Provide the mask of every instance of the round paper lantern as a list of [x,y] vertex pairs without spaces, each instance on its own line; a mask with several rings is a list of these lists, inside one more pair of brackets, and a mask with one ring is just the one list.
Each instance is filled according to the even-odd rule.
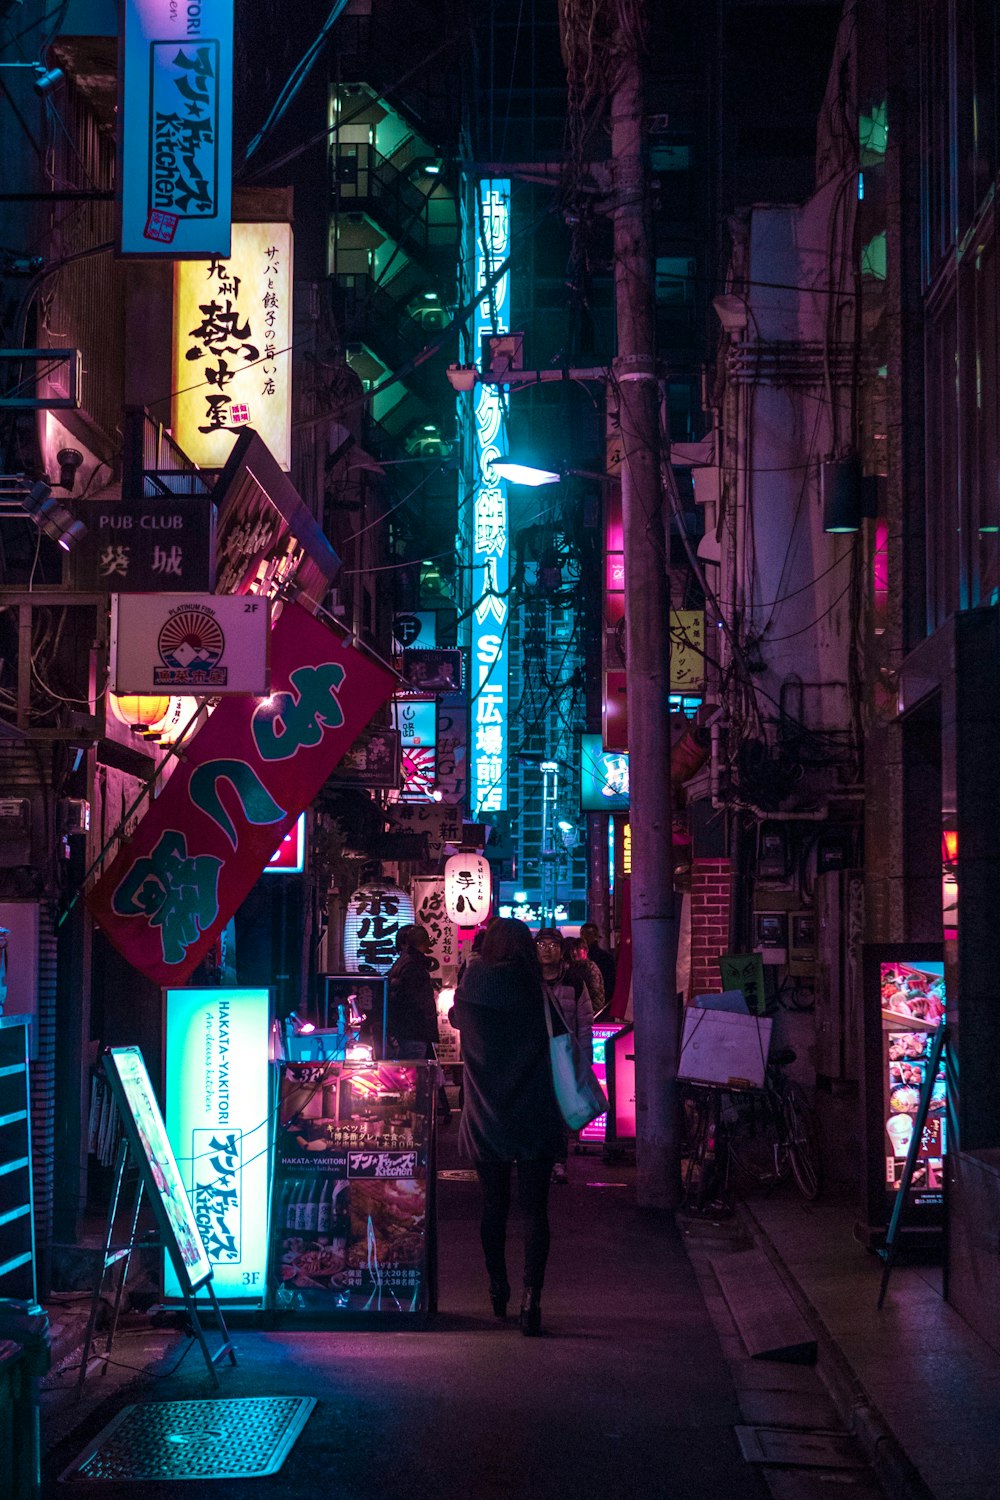
[[134,730],[146,729],[158,724],[166,717],[170,706],[170,699],[166,696],[117,695],[109,691],[108,701],[114,715],[121,723]]
[[414,923],[414,907],[410,896],[395,884],[384,882],[370,882],[351,895],[344,925],[344,965],[347,973],[385,974],[397,957],[396,938],[401,928]]
[[201,706],[199,699],[189,696],[170,697],[168,710],[162,722],[155,727],[160,744],[164,746],[173,745],[183,733],[188,740],[193,731],[187,728],[190,722],[198,713]]
[[491,870],[488,860],[479,853],[459,854],[450,857],[445,866],[445,905],[448,918],[459,926],[477,926],[489,916],[491,896]]

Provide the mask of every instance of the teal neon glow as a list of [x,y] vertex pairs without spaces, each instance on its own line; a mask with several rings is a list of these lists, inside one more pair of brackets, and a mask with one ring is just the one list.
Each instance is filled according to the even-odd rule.
[[494,461],[494,471],[508,482],[532,488],[549,485],[558,482],[561,476],[558,472],[509,460]]
[[[269,1061],[270,995],[267,989],[211,989],[171,989],[166,991],[166,1125],[179,1168],[213,1271],[213,1282],[218,1298],[262,1304],[266,1271],[269,1165]],[[164,1293],[172,1299],[182,1295],[179,1283],[169,1262],[165,1268]]]

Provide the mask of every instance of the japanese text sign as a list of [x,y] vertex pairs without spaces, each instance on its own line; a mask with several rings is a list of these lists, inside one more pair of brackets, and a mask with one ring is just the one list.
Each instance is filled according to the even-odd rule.
[[431,943],[427,955],[431,965],[430,973],[436,988],[440,986],[454,987],[458,971],[458,947],[456,927],[446,912],[444,878],[440,876],[414,877],[410,883],[414,906],[414,921],[427,931]]
[[175,269],[173,344],[173,437],[193,461],[205,468],[223,468],[238,433],[248,427],[259,434],[283,471],[290,467],[291,413],[292,273],[292,231],[288,223],[235,223],[232,228],[232,254],[202,262],[179,262]]
[[450,857],[445,866],[445,904],[448,917],[460,926],[477,926],[489,916],[491,895],[491,872],[489,863],[484,856],[474,853],[460,853]]
[[284,836],[393,689],[394,676],[297,605],[286,605],[271,632],[272,693],[263,703],[247,697],[223,699],[205,725],[197,731],[160,795],[147,809],[132,840],[124,847],[87,897],[89,909],[126,960],[158,984],[182,984],[246,896]]
[[[494,462],[507,456],[508,444],[502,387],[478,382],[474,392],[474,479],[472,492],[471,559],[472,618],[470,659],[472,726],[470,806],[475,819],[507,807],[508,717],[509,709],[508,616],[510,571],[506,482],[496,473]],[[477,292],[485,287],[510,254],[510,180],[498,179],[479,182],[480,207],[475,266]],[[511,278],[507,272],[475,306],[473,318],[473,347],[479,353],[484,335],[510,332]]]
[[166,693],[211,696],[230,694],[266,694],[269,689],[268,654],[270,602],[255,596],[160,594],[115,594],[112,598],[111,643],[111,689],[118,694]]
[[380,974],[388,972],[397,957],[396,940],[401,927],[412,925],[414,918],[413,902],[407,893],[396,886],[373,882],[355,892],[350,899],[344,925],[344,964],[349,973]]
[[75,588],[82,590],[125,592],[211,592],[215,585],[215,508],[209,496],[86,502],[86,534],[77,541],[70,556]]
[[[260,1123],[269,1115],[269,1045],[270,999],[267,989],[168,989],[165,999],[166,1123],[201,1238],[213,1269],[213,1283],[218,1296],[262,1301],[266,1273],[268,1156]],[[169,1261],[163,1270],[166,1295],[180,1295],[181,1287]]]
[[121,192],[121,253],[165,258],[228,253],[230,244],[232,179],[233,0],[124,0],[122,59],[122,98],[118,112],[118,151]]

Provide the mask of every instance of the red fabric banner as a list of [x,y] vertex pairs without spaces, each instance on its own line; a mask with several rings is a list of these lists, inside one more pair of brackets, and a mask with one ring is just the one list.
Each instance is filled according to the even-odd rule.
[[283,838],[396,685],[395,676],[298,606],[285,604],[271,634],[272,692],[268,699],[226,697],[185,748],[162,792],[148,807],[135,833],[87,896],[87,906],[118,951],[136,968],[161,986],[183,984],[244,899]]

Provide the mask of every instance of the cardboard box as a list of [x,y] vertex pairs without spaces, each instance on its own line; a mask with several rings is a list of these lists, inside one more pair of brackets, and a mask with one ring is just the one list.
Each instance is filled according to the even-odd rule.
[[690,1007],[684,1013],[683,1032],[678,1077],[688,1081],[734,1087],[763,1086],[772,1026],[771,1018]]

